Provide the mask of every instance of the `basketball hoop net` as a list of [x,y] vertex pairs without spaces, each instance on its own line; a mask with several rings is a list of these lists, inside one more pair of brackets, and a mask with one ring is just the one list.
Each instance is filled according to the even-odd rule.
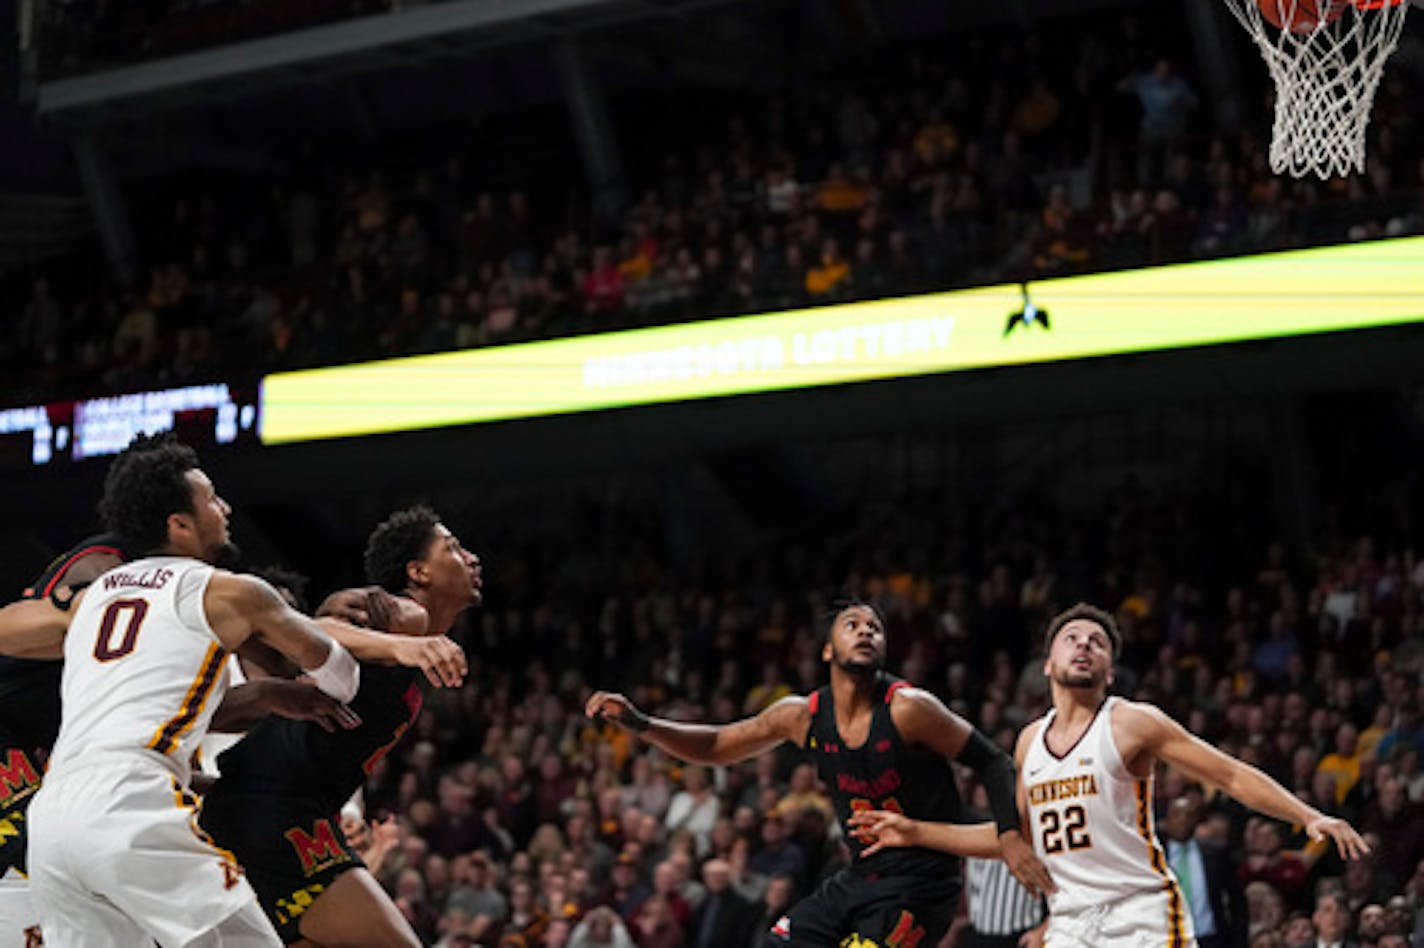
[[1299,178],[1314,174],[1322,179],[1362,172],[1365,166],[1366,130],[1385,62],[1398,46],[1409,0],[1226,0],[1233,13],[1247,29],[1265,59],[1277,91],[1270,157],[1272,170]]

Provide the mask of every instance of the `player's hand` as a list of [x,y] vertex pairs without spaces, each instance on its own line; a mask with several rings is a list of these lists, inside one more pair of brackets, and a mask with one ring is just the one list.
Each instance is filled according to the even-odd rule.
[[394,850],[401,842],[401,829],[400,825],[394,816],[388,816],[383,820],[370,823],[371,845],[372,850],[379,848],[383,851]]
[[263,679],[265,691],[264,702],[269,712],[291,719],[316,723],[329,732],[353,729],[361,724],[361,719],[350,707],[323,692],[307,682],[272,679]]
[[398,634],[423,635],[427,631],[428,615],[423,606],[409,598],[395,596],[377,586],[366,591],[365,607],[371,628]]
[[585,712],[588,718],[613,724],[626,730],[639,731],[638,722],[646,718],[629,699],[621,694],[598,691],[587,700]]
[[1341,857],[1348,860],[1360,859],[1371,852],[1370,846],[1350,824],[1338,818],[1321,815],[1305,823],[1306,832],[1311,841],[1321,841],[1328,837],[1334,841]]
[[888,847],[912,847],[920,845],[920,826],[918,822],[900,813],[880,810],[854,812],[849,822],[853,835],[863,843],[869,844],[860,853],[861,858],[866,858]]
[[462,647],[446,636],[401,636],[395,645],[394,656],[396,664],[407,667],[420,668],[435,687],[460,687],[469,669]]
[[1019,831],[1011,830],[1000,834],[999,840],[1000,848],[1004,860],[1014,877],[1036,898],[1056,892],[1056,887],[1048,870]]
[[1044,922],[1021,935],[1018,942],[1019,948],[1042,948],[1044,942],[1044,938],[1047,923]]
[[357,626],[372,628],[382,628],[373,621],[368,601],[373,588],[350,588],[333,592],[321,604],[315,612],[316,617],[333,617]]

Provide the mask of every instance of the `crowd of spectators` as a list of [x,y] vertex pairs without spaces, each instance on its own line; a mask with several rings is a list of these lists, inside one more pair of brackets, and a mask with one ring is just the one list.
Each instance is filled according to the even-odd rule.
[[[1158,704],[1214,746],[1259,766],[1319,809],[1351,819],[1374,848],[1370,859],[1349,865],[1293,827],[1262,818],[1168,769],[1157,774],[1158,827],[1176,843],[1193,840],[1225,862],[1226,873],[1208,875],[1220,943],[1264,948],[1346,943],[1395,948],[1424,934],[1424,728],[1419,714],[1424,666],[1424,558],[1396,534],[1319,539],[1313,552],[1272,541],[1264,497],[1241,489],[1155,492],[1127,482],[1075,514],[1035,493],[970,506],[954,495],[907,498],[894,513],[784,532],[761,548],[675,570],[655,543],[634,535],[609,544],[571,524],[567,536],[486,553],[488,605],[456,630],[473,662],[470,681],[460,691],[434,692],[405,742],[372,774],[363,794],[367,829],[354,808],[346,817],[382,879],[428,944],[514,947],[744,945],[846,858],[826,796],[811,765],[791,747],[724,769],[687,766],[581,713],[590,689],[622,690],[649,712],[686,720],[727,722],[823,684],[822,621],[840,596],[874,601],[888,618],[889,669],[934,692],[1009,749],[1019,727],[1046,708],[1039,635],[1048,615],[1083,598],[1115,613],[1126,640],[1114,691]],[[960,772],[965,800],[983,800],[968,771]]]
[[[730,95],[724,108],[703,111],[683,141],[668,130],[624,140],[630,183],[624,213],[615,220],[594,219],[547,177],[504,192],[486,188],[451,144],[354,161],[306,149],[286,180],[194,188],[177,198],[147,197],[137,211],[145,269],[130,285],[87,286],[72,274],[17,287],[6,360],[11,395],[97,387],[112,390],[359,359],[482,346],[575,333],[893,295],[997,281],[1411,233],[1424,229],[1417,120],[1418,78],[1404,69],[1389,73],[1379,96],[1367,173],[1345,181],[1294,181],[1269,174],[1265,136],[1253,126],[1229,133],[1215,129],[1197,82],[1169,58],[1139,60],[1143,48],[1183,55],[1177,12],[1155,19],[1097,19],[1061,36],[967,37],[932,52],[883,51],[895,61],[831,66],[803,94],[776,97],[756,108]],[[564,181],[581,177],[566,154]],[[657,109],[640,95],[629,110]]]

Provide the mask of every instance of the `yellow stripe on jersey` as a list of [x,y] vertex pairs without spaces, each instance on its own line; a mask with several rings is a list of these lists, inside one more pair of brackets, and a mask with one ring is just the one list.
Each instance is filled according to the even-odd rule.
[[209,647],[199,672],[186,694],[178,713],[158,728],[147,747],[166,755],[173,752],[182,736],[193,726],[218,680],[226,655],[225,649],[213,642]]
[[198,801],[191,791],[181,785],[176,778],[171,778],[173,786],[175,801],[179,808],[189,811],[189,826],[199,840],[213,849],[226,861],[234,867],[239,867],[235,854],[219,845],[200,825]]
[[1138,834],[1148,846],[1150,864],[1155,872],[1164,879],[1164,888],[1168,895],[1169,925],[1169,937],[1168,948],[1185,948],[1186,944],[1183,903],[1179,886],[1169,872],[1165,855],[1152,832],[1150,820],[1150,796],[1148,781],[1140,779],[1135,784],[1137,808],[1137,826]]

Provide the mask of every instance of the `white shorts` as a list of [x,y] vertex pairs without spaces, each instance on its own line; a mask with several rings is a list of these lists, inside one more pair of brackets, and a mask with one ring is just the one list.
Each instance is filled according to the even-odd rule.
[[196,802],[162,763],[141,753],[106,755],[48,776],[29,808],[29,861],[32,894],[47,948],[148,948],[154,939],[164,948],[280,948],[282,943],[257,903],[255,893],[230,854],[218,849],[196,826]]
[[1076,911],[1051,913],[1044,937],[1044,948],[1193,948],[1195,942],[1189,909],[1179,895],[1175,896],[1165,889],[1132,894],[1115,901],[1087,907]]
[[41,944],[38,916],[34,907],[28,880],[12,868],[0,881],[0,948],[33,948]]

